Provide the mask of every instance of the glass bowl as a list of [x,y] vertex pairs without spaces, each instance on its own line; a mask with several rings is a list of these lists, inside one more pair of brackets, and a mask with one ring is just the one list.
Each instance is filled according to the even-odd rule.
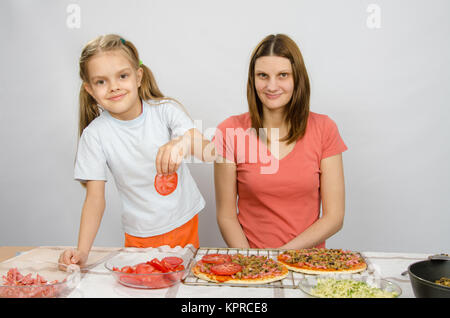
[[81,276],[79,268],[74,267],[67,271],[60,271],[56,263],[47,262],[19,261],[7,261],[0,264],[0,298],[45,298],[66,297],[79,283]]
[[[149,252],[151,253],[141,252],[136,253],[130,252],[127,252],[117,255],[105,262],[105,267],[112,275],[118,283],[128,287],[144,289],[150,289],[167,288],[180,282],[187,275],[187,268],[190,260],[187,256],[177,253]],[[167,257],[177,257],[183,260],[181,264],[183,268],[173,268],[168,272],[144,273],[124,272],[120,270],[125,267],[135,267],[139,264],[150,263],[154,258],[160,261]]]
[[[312,297],[346,298],[381,298],[388,297],[395,298],[400,296],[402,292],[401,288],[396,284],[387,280],[370,276],[365,276],[354,274],[335,274],[333,275],[305,275],[305,277],[300,280],[298,286],[303,292]],[[374,287],[380,289],[381,291],[396,294],[388,295],[370,294],[364,295],[352,294],[350,286],[339,290],[340,294],[324,296],[314,295],[313,290],[319,282],[327,279],[331,279],[334,281],[339,281],[346,280],[350,281],[350,284],[354,284],[355,282],[364,283],[369,287]],[[357,286],[353,288],[357,290]]]

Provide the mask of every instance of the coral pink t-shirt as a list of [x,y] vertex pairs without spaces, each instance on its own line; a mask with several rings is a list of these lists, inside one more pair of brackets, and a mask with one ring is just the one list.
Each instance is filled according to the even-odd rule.
[[[235,162],[237,170],[238,219],[251,248],[278,248],[293,239],[315,222],[319,218],[321,201],[320,196],[320,163],[322,159],[341,153],[348,149],[340,136],[336,123],[326,115],[310,112],[304,137],[297,141],[292,151],[280,160],[276,159],[267,148],[265,143],[256,137],[255,130],[251,128],[251,122],[249,113],[229,117],[221,123],[217,128],[214,140],[218,154],[231,161]],[[324,241],[317,247],[325,247]]]

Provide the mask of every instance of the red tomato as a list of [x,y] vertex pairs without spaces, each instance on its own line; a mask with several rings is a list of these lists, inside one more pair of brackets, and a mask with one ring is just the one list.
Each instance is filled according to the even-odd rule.
[[121,283],[124,283],[125,285],[140,286],[142,285],[142,281],[140,277],[135,275],[121,275],[119,279]]
[[147,274],[152,273],[156,270],[155,269],[152,265],[145,263],[141,263],[136,266],[136,274]]
[[124,266],[123,268],[122,266],[121,272],[126,273],[134,273],[135,271],[135,269],[133,267],[129,266]]
[[163,265],[165,267],[171,271],[176,270],[174,269],[183,263],[183,259],[178,257],[166,257],[162,259],[161,262]]
[[242,270],[242,268],[239,264],[233,263],[224,263],[222,264],[217,264],[213,266],[210,268],[211,272],[217,275],[227,275],[229,276],[234,274]]
[[155,269],[165,273],[170,271],[169,270],[169,269],[164,266],[156,257],[149,262],[146,263],[149,264],[155,268]]
[[168,283],[165,279],[165,274],[157,275],[150,275],[152,274],[142,277],[142,284],[148,287],[153,288],[164,288],[170,286],[169,281]]
[[176,189],[178,180],[178,177],[176,172],[174,172],[174,173],[166,175],[156,175],[154,183],[155,188],[157,192],[161,195],[165,196],[170,194]]
[[227,254],[207,254],[203,256],[201,260],[206,263],[221,264],[226,263],[230,263],[231,261],[231,256]]
[[174,272],[179,271],[180,271],[185,269],[184,265],[180,264],[182,265],[178,265],[173,271],[176,271]]

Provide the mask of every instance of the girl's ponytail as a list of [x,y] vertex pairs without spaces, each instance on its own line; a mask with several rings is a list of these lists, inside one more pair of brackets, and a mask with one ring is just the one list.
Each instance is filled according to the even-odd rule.
[[85,89],[82,84],[80,88],[79,101],[80,106],[79,111],[79,129],[78,136],[81,137],[83,131],[89,124],[92,121],[98,116],[100,115],[100,111],[95,100]]
[[143,70],[143,74],[141,82],[141,86],[139,88],[139,95],[141,99],[145,100],[165,98],[163,94],[162,94],[150,69],[145,65],[141,63],[140,66]]

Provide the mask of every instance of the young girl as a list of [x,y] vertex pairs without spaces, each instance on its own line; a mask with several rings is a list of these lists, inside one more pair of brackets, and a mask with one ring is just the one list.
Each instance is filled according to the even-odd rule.
[[100,225],[105,206],[105,183],[107,179],[107,167],[111,171],[122,202],[122,224],[125,234],[125,247],[142,247],[171,246],[192,244],[198,249],[198,213],[205,207],[205,202],[187,167],[181,160],[189,153],[204,161],[202,147],[193,147],[199,144],[206,147],[209,143],[194,126],[193,122],[179,103],[161,93],[149,68],[140,61],[138,53],[133,44],[117,35],[105,35],[97,38],[87,44],[82,52],[80,60],[80,76],[83,82],[80,89],[80,103],[79,140],[74,177],[86,187],[86,197],[82,211],[77,249],[67,249],[61,254],[59,262],[64,264],[85,263]]

